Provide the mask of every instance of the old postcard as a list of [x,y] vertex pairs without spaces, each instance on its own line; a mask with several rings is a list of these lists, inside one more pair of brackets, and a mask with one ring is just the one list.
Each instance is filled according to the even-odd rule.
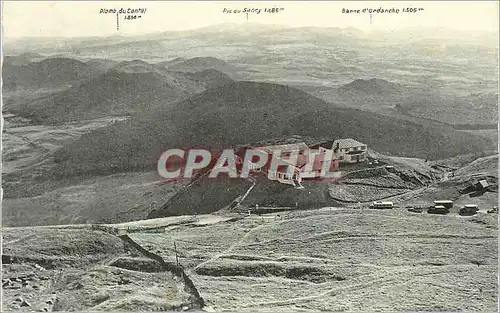
[[498,307],[498,2],[307,1],[120,1],[2,1],[2,311],[68,311],[345,312],[496,312]]

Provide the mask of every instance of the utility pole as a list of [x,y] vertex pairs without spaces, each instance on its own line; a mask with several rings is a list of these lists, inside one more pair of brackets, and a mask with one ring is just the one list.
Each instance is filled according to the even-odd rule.
[[175,253],[176,261],[177,266],[179,266],[178,254],[177,253],[176,244],[174,240],[173,245],[174,243],[174,249]]

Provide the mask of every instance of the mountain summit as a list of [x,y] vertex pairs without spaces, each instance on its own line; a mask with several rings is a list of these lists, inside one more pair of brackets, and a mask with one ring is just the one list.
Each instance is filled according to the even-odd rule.
[[339,88],[339,92],[344,93],[354,93],[377,94],[384,94],[396,92],[401,91],[402,87],[401,85],[393,83],[383,79],[374,78],[370,79],[357,79]]

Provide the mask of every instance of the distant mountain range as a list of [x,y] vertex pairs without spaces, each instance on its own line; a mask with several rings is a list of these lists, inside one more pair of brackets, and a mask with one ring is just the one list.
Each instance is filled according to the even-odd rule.
[[[179,66],[173,70],[139,60],[126,61],[120,62],[98,59],[86,62],[70,59],[53,59],[30,63],[26,66],[7,66],[4,79],[7,86],[21,86],[33,88],[54,88],[67,83],[68,89],[58,92],[54,92],[37,99],[28,101],[14,106],[7,106],[6,109],[21,116],[26,117],[37,123],[57,123],[115,115],[127,115],[157,105],[168,105],[201,91],[234,82],[229,76],[212,67],[230,69],[230,65],[221,60],[213,58],[197,58],[182,61]],[[20,72],[24,75],[12,76]]]
[[336,88],[331,87],[325,88],[301,87],[301,89],[330,102],[346,106],[384,114],[403,117],[415,117],[422,120],[433,120],[445,124],[454,125],[459,129],[494,129],[498,119],[497,107],[498,103],[498,92],[488,92],[466,96],[443,94],[440,87],[428,88],[416,85],[404,85],[377,78],[370,79],[357,79]]
[[200,39],[205,41],[224,40],[228,42],[241,40],[246,41],[250,40],[257,41],[268,38],[278,41],[285,39],[324,39],[331,38],[344,39],[355,38],[367,42],[374,42],[393,44],[397,41],[398,45],[413,43],[425,45],[433,44],[427,40],[437,40],[441,44],[445,43],[470,44],[487,46],[491,48],[498,48],[497,40],[498,34],[494,32],[477,31],[473,32],[465,32],[459,30],[415,27],[386,30],[378,30],[366,32],[352,27],[316,27],[312,26],[296,27],[281,25],[264,24],[249,22],[243,23],[222,23],[194,29],[175,31],[166,31],[142,35],[130,36],[89,37],[77,38],[40,38],[36,37],[11,39],[5,37],[4,54],[17,54],[32,51],[50,51],[81,52],[87,50],[98,50],[106,54],[115,48],[123,49],[143,47],[149,49],[161,48],[161,41],[166,40]]
[[[82,61],[64,57],[43,59],[43,54],[27,53],[22,55],[6,57],[3,68],[4,91],[44,89],[42,93],[24,101],[6,100],[4,109],[41,123],[57,123],[87,118],[101,117],[106,115],[131,114],[146,107],[162,103],[171,103],[188,97],[204,90],[233,82],[233,77],[245,77],[238,67],[215,57],[176,58],[156,63],[149,63],[139,59],[121,62],[109,59],[89,59]],[[312,88],[312,94],[332,103],[376,112],[393,108],[404,114],[431,120],[436,119],[447,123],[475,129],[490,128],[497,119],[497,94],[492,92],[462,97],[441,94],[440,87],[428,88],[402,85],[378,78],[356,79],[337,88]],[[116,94],[112,89],[117,86]],[[310,91],[306,86],[303,90]],[[442,111],[445,106],[448,110]]]
[[167,148],[190,147],[202,147],[214,149],[264,140],[269,138],[295,134],[318,138],[336,138],[351,137],[365,143],[374,150],[393,155],[419,157],[433,159],[442,158],[485,149],[488,143],[485,139],[469,134],[456,131],[449,127],[422,125],[412,122],[347,108],[340,108],[299,90],[286,86],[266,83],[244,82],[237,82],[211,89],[169,106],[158,106],[147,112],[142,112],[126,121],[93,131],[85,135],[79,140],[69,144],[56,153],[57,173],[64,176],[107,173],[119,171],[141,170],[154,168],[155,159]]

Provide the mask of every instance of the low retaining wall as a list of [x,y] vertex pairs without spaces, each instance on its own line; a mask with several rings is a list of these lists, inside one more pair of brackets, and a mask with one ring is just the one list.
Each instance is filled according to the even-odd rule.
[[204,307],[205,303],[194,283],[190,277],[184,271],[183,267],[170,263],[165,262],[163,258],[160,256],[147,250],[137,243],[126,234],[122,235],[117,236],[127,243],[131,245],[139,251],[145,256],[158,262],[165,271],[170,271],[175,275],[182,278],[188,290],[195,298],[195,302],[202,308]]

